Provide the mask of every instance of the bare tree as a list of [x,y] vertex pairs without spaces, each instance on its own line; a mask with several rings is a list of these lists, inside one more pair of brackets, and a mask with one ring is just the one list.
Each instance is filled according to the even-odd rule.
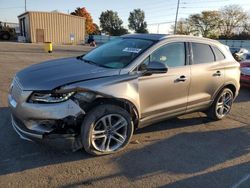
[[222,22],[220,28],[222,32],[223,35],[229,37],[233,35],[236,31],[237,29],[239,32],[239,28],[245,29],[243,27],[247,22],[248,16],[246,12],[238,5],[228,5],[230,6],[225,6],[225,7],[221,9],[221,20]]
[[[176,33],[176,34],[187,35],[194,34],[195,36],[196,30],[194,28],[193,29],[188,20],[189,19],[181,19],[177,22]],[[175,26],[175,25],[173,25],[172,28],[173,31]]]
[[219,30],[219,26],[221,25],[220,13],[217,11],[204,11],[200,14],[194,14],[189,16],[188,21],[188,22],[193,29],[193,33],[195,30],[196,34],[197,32],[203,36],[206,37],[214,37],[219,36],[220,32]]
[[250,13],[247,13],[247,20],[243,25],[243,30],[242,28],[243,31],[241,32],[250,34]]

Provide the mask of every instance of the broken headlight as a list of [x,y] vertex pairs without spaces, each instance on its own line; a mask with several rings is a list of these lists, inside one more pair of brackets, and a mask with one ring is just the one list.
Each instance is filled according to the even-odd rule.
[[49,103],[56,103],[63,102],[67,100],[72,96],[76,93],[75,92],[61,93],[40,93],[36,92],[32,94],[29,100],[31,102]]

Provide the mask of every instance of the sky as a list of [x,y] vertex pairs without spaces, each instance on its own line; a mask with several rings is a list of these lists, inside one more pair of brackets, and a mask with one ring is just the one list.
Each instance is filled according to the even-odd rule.
[[[177,4],[177,0],[125,0],[121,1],[117,0],[26,0],[27,4],[27,11],[52,11],[56,10],[60,12],[67,13],[74,11],[76,7],[86,7],[90,13],[93,18],[94,22],[99,25],[99,17],[102,11],[109,10],[113,10],[118,12],[118,14],[123,21],[127,29],[129,12],[136,8],[139,8],[145,11],[146,20],[148,24],[148,28],[151,33],[168,33],[171,31],[171,27],[174,23]],[[227,5],[236,4],[240,5],[245,11],[250,12],[250,1],[248,0],[241,1],[237,0],[180,0],[180,6],[178,18],[187,18],[189,14],[199,13],[204,10],[218,10],[222,7]],[[23,13],[24,11],[25,0],[0,0],[0,21],[7,22],[12,22],[17,23],[18,21],[17,16]]]

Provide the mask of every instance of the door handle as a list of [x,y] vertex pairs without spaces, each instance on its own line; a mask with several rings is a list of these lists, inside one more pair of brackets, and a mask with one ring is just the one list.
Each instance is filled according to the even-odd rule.
[[187,80],[186,76],[183,75],[181,76],[174,81],[176,82],[185,82]]
[[212,75],[214,76],[221,76],[221,71],[215,71],[217,72]]

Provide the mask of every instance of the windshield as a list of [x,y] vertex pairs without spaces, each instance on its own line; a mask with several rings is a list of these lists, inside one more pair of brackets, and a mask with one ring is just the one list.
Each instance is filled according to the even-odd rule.
[[82,59],[87,62],[95,64],[102,67],[118,69],[123,68],[130,64],[132,61],[153,44],[153,41],[140,39],[124,38],[118,38],[120,39],[115,39],[93,50],[84,56]]

